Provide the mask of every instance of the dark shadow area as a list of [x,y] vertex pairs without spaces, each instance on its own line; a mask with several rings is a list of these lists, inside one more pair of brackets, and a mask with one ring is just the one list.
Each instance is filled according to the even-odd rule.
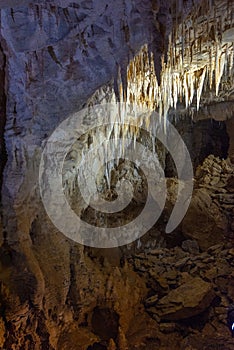
[[[93,332],[97,335],[103,340],[107,340],[111,339],[111,338],[115,340],[117,339],[119,323],[119,315],[113,310],[109,308],[107,308],[95,307],[93,311],[91,322]],[[98,348],[93,348],[96,349],[100,349]]]

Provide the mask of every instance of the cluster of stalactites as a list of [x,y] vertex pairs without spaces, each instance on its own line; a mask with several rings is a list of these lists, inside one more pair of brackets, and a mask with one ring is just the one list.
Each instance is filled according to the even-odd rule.
[[158,95],[158,84],[154,69],[153,54],[148,52],[147,44],[142,48],[139,54],[134,57],[130,62],[128,66],[127,73],[127,82],[126,91],[123,91],[124,89],[122,82],[120,80],[120,101],[138,105],[144,107],[151,109],[155,109]]
[[149,53],[147,45],[143,46],[140,52],[130,62],[127,69],[127,83],[124,89],[120,78],[119,82],[120,100],[129,103],[133,103],[153,110],[158,108],[160,116],[166,118],[169,108],[176,108],[178,101],[183,102],[188,109],[196,97],[196,109],[199,109],[201,99],[201,95],[204,89],[214,90],[217,96],[219,93],[221,79],[223,75],[233,82],[233,60],[234,44],[229,37],[221,36],[232,28],[232,15],[234,4],[232,1],[212,1],[207,0],[202,2],[200,6],[183,21],[183,11],[182,1],[177,1],[178,17],[182,18],[180,25],[175,24],[174,28],[169,38],[169,44],[166,63],[162,58],[161,82],[159,86],[155,72],[153,54]]
[[[167,115],[170,108],[176,109],[178,102],[184,103],[187,108],[193,104],[198,111],[200,104],[202,92],[206,90],[218,96],[223,76],[233,87],[233,63],[234,53],[232,13],[234,9],[234,2],[229,0],[205,0],[200,2],[200,6],[183,20],[183,0],[177,0],[177,14],[174,27],[169,37],[169,42],[167,54],[167,61],[162,60],[161,82],[159,86],[156,75],[153,55],[145,44],[140,51],[129,63],[126,74],[127,78],[122,81],[120,73],[118,80],[120,102],[124,103],[116,106],[116,110],[110,117],[109,126],[92,133],[92,142],[84,153],[79,154],[76,164],[85,159],[85,153],[101,144],[102,150],[100,154],[111,152],[114,160],[104,165],[102,159],[95,160],[104,166],[104,174],[109,188],[111,184],[111,172],[120,159],[124,157],[125,148],[130,138],[135,144],[138,139],[142,121],[138,124],[125,122],[125,104],[131,104],[134,108],[138,108],[148,111],[158,110],[160,117],[166,121]],[[112,87],[107,91],[103,88],[97,91],[96,99],[99,101],[115,103],[116,99]],[[75,185],[75,174],[67,172],[67,182],[72,193]],[[144,128],[153,127],[147,112],[144,121]],[[116,139],[115,147],[107,151],[107,142],[112,138]],[[134,119],[134,109],[131,113]]]

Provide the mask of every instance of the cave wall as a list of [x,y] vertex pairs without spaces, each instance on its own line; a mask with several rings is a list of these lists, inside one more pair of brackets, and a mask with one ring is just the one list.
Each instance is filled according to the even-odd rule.
[[4,137],[5,126],[6,118],[6,103],[5,80],[6,58],[2,48],[1,46],[0,51],[0,78],[1,86],[0,107],[0,113],[1,117],[0,122],[0,152],[1,156],[0,173],[0,190],[2,186],[3,175],[3,171],[6,161],[7,157],[6,153]]
[[[119,69],[124,79],[127,63],[134,54],[146,41],[160,57],[162,51],[162,43],[166,34],[170,27],[170,19],[168,6],[159,2],[157,7],[153,10],[151,2],[120,2],[90,1],[77,4],[66,2],[58,5],[54,3],[40,3],[22,7],[6,8],[1,11],[1,34],[4,51],[7,57],[7,82],[6,86],[7,100],[6,110],[7,116],[4,138],[8,155],[3,192],[3,201],[8,208],[15,201],[20,201],[20,197],[30,196],[30,192],[35,192],[37,172],[32,170],[28,179],[26,173],[28,168],[33,163],[37,164],[43,140],[47,138],[59,123],[71,113],[80,109],[90,95],[99,87],[116,77]],[[9,236],[10,241],[18,238]],[[156,22],[161,25],[161,33]]]
[[[126,251],[91,251],[67,239],[52,225],[43,208],[38,191],[38,167],[42,148],[53,130],[70,114],[80,109],[91,95],[101,86],[116,78],[119,68],[124,81],[128,60],[147,42],[155,53],[158,73],[160,69],[160,59],[171,24],[171,17],[167,1],[99,1],[73,2],[67,1],[38,1],[33,4],[24,1],[24,6],[5,7],[1,12],[0,91],[1,115],[1,155],[6,161],[5,146],[7,155],[7,163],[1,161],[3,173],[1,238],[0,259],[1,298],[0,307],[0,347],[4,349],[56,349],[60,350],[71,349],[92,349],[125,350],[129,348],[154,349],[159,346],[163,349],[179,348],[183,338],[183,327],[174,333],[175,326],[166,324],[161,329],[155,312],[145,312],[143,301],[159,290],[163,298],[169,290],[182,285],[186,278],[185,272],[190,272],[190,259],[181,270],[179,282],[175,285],[165,282],[165,278],[171,281],[171,276],[164,277],[158,287],[158,274],[145,280],[131,255],[147,246],[124,247]],[[115,330],[112,341],[103,326],[97,327],[95,319],[100,317],[111,317]],[[222,291],[222,277],[230,273],[230,266],[226,266],[222,260],[220,269],[214,277],[218,279],[217,288]],[[153,241],[167,250],[165,240],[161,241],[161,232],[150,232]],[[224,332],[226,339],[229,333],[224,325],[217,324],[217,318],[213,317],[217,328],[210,331],[211,339],[217,329]],[[209,297],[204,309],[211,301],[212,270],[206,291]],[[221,294],[222,303],[220,307],[224,308],[228,302],[224,295],[228,286]],[[209,139],[213,138],[208,121],[203,124],[209,131]],[[195,240],[191,233],[189,237],[180,238],[180,245],[188,238]],[[181,246],[173,259],[177,259],[180,253],[184,258]],[[226,250],[230,261],[233,253],[228,246]],[[199,162],[206,155],[199,150]],[[200,247],[195,244],[199,260]],[[216,313],[224,318],[223,309]],[[201,257],[204,266],[208,256]],[[188,8],[194,2],[186,1]],[[230,299],[234,292],[230,287]],[[217,139],[221,149],[220,135]],[[153,260],[151,269],[157,265]],[[232,128],[227,126],[230,135]],[[194,133],[189,130],[188,137]],[[167,205],[170,210],[172,201]],[[189,122],[186,127],[190,130]],[[171,330],[173,335],[168,337]],[[130,255],[129,260],[124,257]]]
[[[10,349],[70,349],[79,347],[86,350],[90,344],[100,341],[90,327],[84,327],[86,315],[92,315],[92,309],[101,303],[120,314],[119,337],[126,332],[145,287],[136,274],[123,276],[117,268],[113,270],[108,264],[104,273],[93,261],[83,255],[83,247],[72,243],[57,231],[45,214],[40,198],[38,186],[38,168],[42,147],[56,126],[71,113],[79,110],[95,90],[116,77],[119,69],[124,80],[129,59],[147,41],[159,57],[162,52],[162,44],[170,25],[169,6],[162,1],[153,9],[151,2],[133,1],[81,1],[75,4],[69,1],[51,2],[43,1],[10,8],[6,5],[1,11],[1,45],[5,57],[1,66],[1,94],[7,95],[7,99],[0,107],[6,110],[6,121],[2,118],[5,125],[4,139],[8,159],[4,169],[2,193],[2,201],[3,207],[1,241],[1,346]],[[124,309],[133,310],[124,317]],[[133,284],[136,292],[132,298]],[[119,299],[120,292],[124,297]]]

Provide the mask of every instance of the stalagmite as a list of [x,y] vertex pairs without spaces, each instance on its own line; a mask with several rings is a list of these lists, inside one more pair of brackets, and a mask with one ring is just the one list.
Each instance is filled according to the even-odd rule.
[[127,340],[124,333],[123,332],[121,328],[122,327],[119,327],[118,338],[118,340],[119,350],[128,350]]
[[108,349],[109,350],[116,350],[116,348],[117,350],[116,345],[113,339],[111,338],[109,342]]

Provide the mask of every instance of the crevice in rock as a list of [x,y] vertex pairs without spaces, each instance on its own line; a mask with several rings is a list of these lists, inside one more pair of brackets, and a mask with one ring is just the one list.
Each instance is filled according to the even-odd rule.
[[41,348],[44,350],[49,350],[51,349],[49,341],[49,334],[46,327],[45,322],[45,317],[42,311],[38,316],[37,321],[38,322],[37,325],[36,332],[40,338],[41,344]]
[[112,338],[112,339],[116,340],[118,335],[119,319],[119,315],[112,309],[105,307],[98,307],[98,306],[94,308],[91,321],[93,332],[99,336],[102,340],[106,340],[106,341]]

